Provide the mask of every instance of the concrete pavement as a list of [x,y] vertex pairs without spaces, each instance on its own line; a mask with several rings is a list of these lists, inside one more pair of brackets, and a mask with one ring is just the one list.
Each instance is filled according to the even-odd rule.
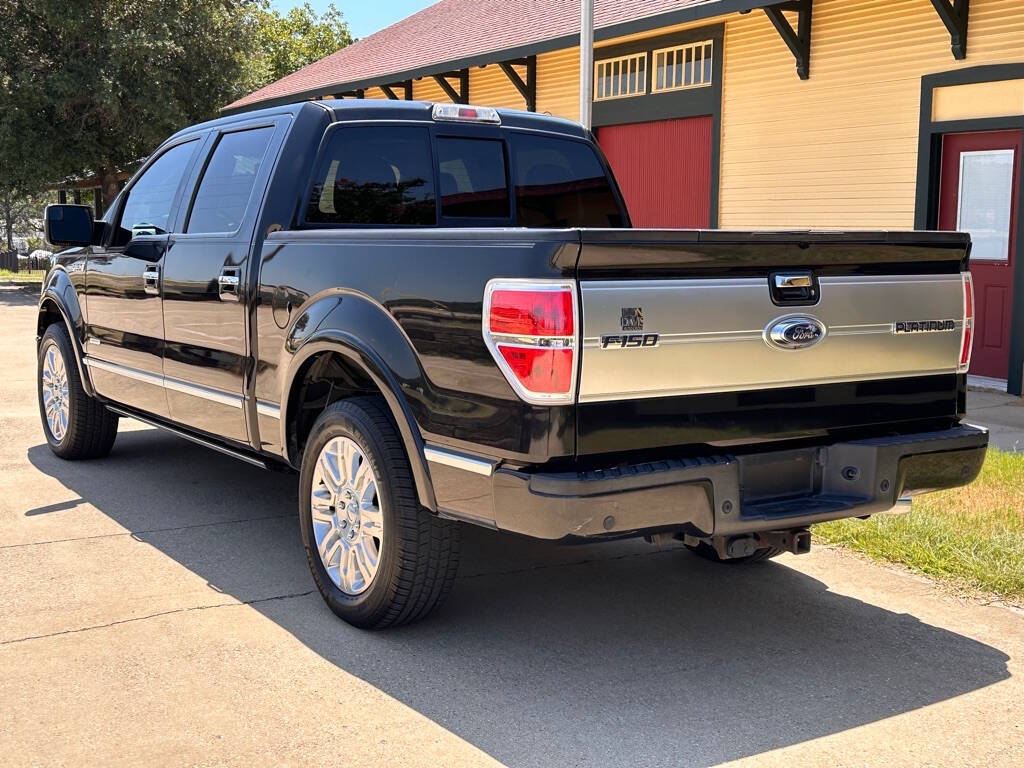
[[1024,400],[1016,396],[984,390],[969,390],[968,395],[968,415],[971,422],[988,427],[990,431],[991,445],[1005,451],[1024,452]]
[[675,548],[655,549],[636,542],[565,548],[469,528],[460,578],[446,607],[428,621],[392,632],[362,633],[334,619],[313,588],[299,543],[293,477],[267,473],[160,432],[124,421],[111,458],[73,464],[53,458],[41,437],[34,391],[33,295],[0,290],[0,752],[4,764],[186,764],[620,766],[701,766],[733,761],[761,765],[1011,766],[1024,748],[1024,614],[952,598],[926,581],[825,549],[750,568],[716,567]]

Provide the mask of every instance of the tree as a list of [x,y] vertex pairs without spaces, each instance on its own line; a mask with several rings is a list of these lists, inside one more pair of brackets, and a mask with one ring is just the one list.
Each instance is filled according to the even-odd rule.
[[17,178],[17,187],[30,190],[71,177],[98,174],[102,182],[103,203],[109,205],[118,192],[117,170],[135,164],[171,133],[189,124],[214,116],[218,108],[236,96],[243,75],[250,12],[259,6],[251,0],[81,0],[9,0],[0,5],[0,160],[0,184],[7,173]]
[[16,234],[33,234],[39,231],[41,214],[46,202],[43,197],[22,191],[16,188],[0,188],[0,225],[3,229],[7,251],[14,251],[14,238]]
[[239,96],[244,95],[281,78],[352,43],[353,39],[341,12],[331,3],[321,15],[307,2],[291,9],[283,16],[264,1],[249,10],[249,20],[252,49],[240,86],[242,91]]

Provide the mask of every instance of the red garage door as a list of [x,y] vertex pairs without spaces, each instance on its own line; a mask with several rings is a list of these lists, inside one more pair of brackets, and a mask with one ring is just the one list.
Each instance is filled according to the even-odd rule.
[[612,167],[624,195],[634,227],[707,228],[710,224],[711,144],[712,117],[701,117],[602,127],[598,132],[599,142]]

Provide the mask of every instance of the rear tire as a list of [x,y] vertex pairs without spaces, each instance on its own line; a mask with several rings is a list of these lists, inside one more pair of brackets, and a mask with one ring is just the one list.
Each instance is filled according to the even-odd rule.
[[314,424],[305,447],[300,477],[300,528],[308,563],[320,594],[337,616],[356,627],[377,629],[401,625],[421,619],[441,605],[453,586],[459,560],[460,530],[457,524],[439,519],[420,505],[404,447],[387,409],[378,397],[358,397],[334,403],[326,408]]
[[59,457],[72,460],[101,458],[109,454],[116,438],[119,418],[100,402],[86,394],[79,373],[71,339],[65,326],[55,322],[47,328],[40,343],[37,370],[37,392],[43,429],[50,449]]
[[721,564],[734,565],[750,564],[764,561],[782,554],[785,550],[778,548],[768,547],[756,550],[753,554],[736,558],[722,558],[713,546],[701,540],[696,546],[686,545],[687,549],[694,554],[704,559]]

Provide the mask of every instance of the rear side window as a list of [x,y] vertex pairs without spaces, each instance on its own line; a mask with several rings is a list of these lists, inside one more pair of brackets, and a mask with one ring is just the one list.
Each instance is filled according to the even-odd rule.
[[335,129],[314,178],[305,218],[306,223],[379,226],[427,226],[436,224],[436,200],[433,178],[432,153],[428,131],[425,127],[405,126],[354,126]]
[[187,233],[234,233],[239,229],[250,201],[255,182],[265,158],[274,129],[270,126],[224,134],[219,140],[200,182],[186,229]]
[[439,167],[439,180],[442,216],[449,218],[507,219],[510,215],[510,203],[503,141],[483,139],[449,138],[442,137],[437,140]]
[[524,134],[516,134],[511,137],[512,160],[516,173],[516,198],[519,226],[539,228],[592,227],[624,227],[623,216],[604,169],[592,147],[583,142]]

